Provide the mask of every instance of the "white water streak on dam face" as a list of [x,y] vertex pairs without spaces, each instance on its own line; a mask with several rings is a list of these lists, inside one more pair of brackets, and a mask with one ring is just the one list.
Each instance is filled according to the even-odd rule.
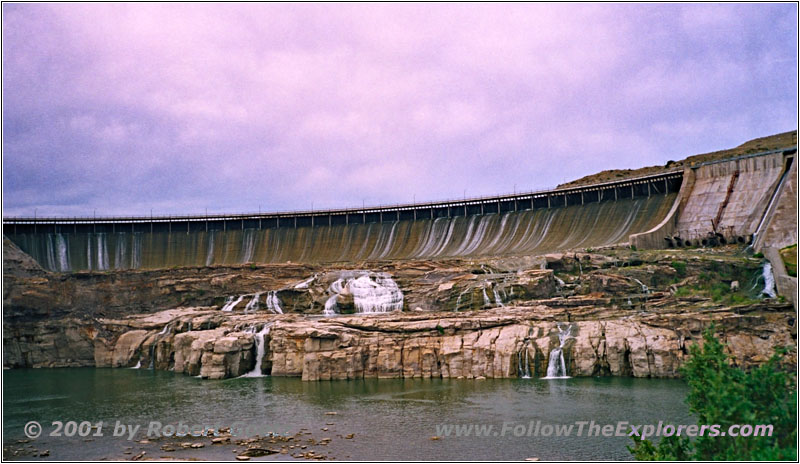
[[[663,219],[675,200],[676,193],[642,198],[598,202],[582,205],[504,213],[375,223],[306,227],[291,227],[184,232],[90,233],[62,233],[55,243],[48,244],[48,234],[21,234],[8,237],[49,270],[69,270],[127,268],[165,268],[178,266],[229,265],[252,263],[293,262],[323,263],[337,261],[430,258],[466,256],[494,256],[514,254],[538,254],[578,247],[595,247],[617,244],[632,234],[649,230]],[[69,263],[61,262],[58,240],[64,240],[63,249]],[[115,252],[109,257],[109,248]]]

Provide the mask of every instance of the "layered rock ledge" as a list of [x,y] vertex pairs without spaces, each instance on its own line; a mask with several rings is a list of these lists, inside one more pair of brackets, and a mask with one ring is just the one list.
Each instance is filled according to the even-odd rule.
[[566,341],[563,352],[569,376],[610,375],[644,377],[675,377],[688,352],[688,345],[700,342],[702,330],[714,323],[727,346],[734,363],[748,368],[766,361],[776,348],[795,345],[794,313],[790,304],[763,304],[728,308],[715,308],[687,313],[663,311],[640,314],[623,311],[609,311],[599,316],[591,305],[559,310],[545,306],[507,307],[464,313],[393,314],[319,318],[288,315],[223,314],[210,308],[186,308],[133,317],[92,321],[65,319],[47,332],[19,333],[15,342],[6,344],[7,361],[17,356],[33,367],[77,366],[154,368],[214,379],[236,377],[253,371],[256,364],[258,331],[268,326],[259,374],[300,377],[304,380],[379,378],[495,378],[518,377],[526,350],[531,375],[541,377],[547,372],[550,351],[559,347],[558,326],[569,327],[572,337]]
[[[248,375],[296,376],[308,380],[376,378],[498,378],[547,375],[553,351],[560,347],[568,376],[677,377],[691,344],[701,342],[701,332],[713,323],[735,363],[747,368],[765,362],[779,346],[791,348],[785,363],[796,365],[796,315],[791,305],[778,298],[763,298],[762,261],[732,246],[727,249],[636,252],[622,248],[540,256],[487,259],[359,263],[342,266],[269,265],[59,274],[47,272],[10,244],[4,242],[4,364],[5,368],[85,366],[168,370],[213,380]],[[402,302],[393,301],[394,311],[382,314],[347,314],[358,310],[351,290],[344,286],[337,295],[330,292],[348,269],[366,269],[392,277],[403,294]],[[330,302],[336,301],[338,315],[330,315]]]

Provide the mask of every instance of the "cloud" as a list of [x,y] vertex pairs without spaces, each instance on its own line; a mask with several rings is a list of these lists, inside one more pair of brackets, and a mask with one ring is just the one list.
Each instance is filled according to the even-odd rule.
[[161,214],[267,210],[349,206],[446,198],[542,188],[598,170],[656,164],[703,151],[737,145],[746,139],[796,128],[797,8],[791,5],[397,4],[3,4],[3,153],[5,214],[92,214],[148,214],[151,207]]

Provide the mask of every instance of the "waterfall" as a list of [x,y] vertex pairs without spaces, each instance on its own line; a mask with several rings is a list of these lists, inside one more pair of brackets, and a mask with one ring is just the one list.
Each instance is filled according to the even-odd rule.
[[226,300],[225,304],[224,305],[221,309],[222,311],[229,312],[233,311],[234,307],[240,303],[243,299],[245,295],[240,295],[237,300],[236,298],[235,301],[233,296],[229,296]]
[[504,305],[501,298],[500,297],[497,288],[495,287],[497,286],[493,287],[493,291],[496,304],[500,307],[504,307]]
[[562,287],[566,285],[566,283],[561,279],[553,274],[554,278],[556,281],[559,287]]
[[[504,307],[504,305],[497,288],[497,285],[493,277],[488,278],[492,280],[491,286],[493,294],[494,300],[494,304],[500,307]],[[492,306],[492,301],[488,296],[486,292],[486,285],[489,281],[484,281],[484,287],[483,291],[484,303],[485,306]],[[487,268],[485,265],[481,264],[481,268],[487,275],[491,276],[495,275],[495,273],[491,268]],[[507,279],[503,279],[504,284]]]
[[214,231],[210,231],[208,235],[208,248],[206,260],[206,266],[210,266],[213,262],[214,256],[214,241],[215,235]]
[[86,252],[87,260],[87,267],[90,272],[93,268],[92,263],[93,254],[92,253],[92,246],[91,248],[92,241],[90,236],[88,237],[87,238],[87,254]]
[[530,365],[529,352],[528,348],[530,343],[529,339],[525,339],[522,348],[518,353],[518,377],[522,379],[530,379],[532,376]]
[[346,273],[330,285],[328,290],[331,295],[326,301],[324,315],[333,315],[337,313],[337,299],[340,294],[345,293],[345,289],[352,295],[355,307],[357,313],[380,313],[402,310],[404,297],[402,292],[392,278],[387,273],[375,273],[367,271],[356,271]]
[[172,326],[172,322],[165,324],[165,325],[161,331],[157,333],[154,340],[149,349],[150,360],[149,369],[155,370],[155,352],[157,345],[160,340],[164,335],[168,334]]
[[53,242],[53,236],[49,233],[46,238],[46,261],[45,266],[49,269],[55,271],[60,271],[56,266],[55,258],[55,254]]
[[255,293],[253,297],[248,303],[245,307],[244,312],[247,313],[251,311],[255,311],[259,310],[259,300],[261,293]]
[[559,332],[558,336],[559,340],[559,346],[551,350],[545,379],[559,379],[568,378],[568,375],[563,354],[563,349],[566,342],[569,338],[572,338],[571,331],[572,327],[568,324],[566,330],[562,330],[562,324],[558,322],[557,327]]
[[126,241],[124,240],[125,236],[124,234],[120,234],[116,241],[115,253],[114,266],[115,269],[124,269],[123,261],[125,256],[125,249]]
[[97,250],[98,254],[97,261],[97,266],[98,270],[108,270],[110,266],[109,265],[108,248],[105,234],[98,234],[96,238],[97,242]]
[[142,251],[141,240],[142,242],[141,234],[132,234],[131,266],[132,269],[137,269],[141,267],[141,249]]
[[776,298],[777,294],[775,288],[775,283],[774,276],[772,270],[772,266],[770,262],[766,261],[763,266],[762,273],[764,281],[764,288],[761,293],[762,295],[766,295],[770,298]]
[[386,312],[402,310],[403,302],[403,295],[394,281],[386,274],[380,273],[375,275],[365,274],[348,282],[348,286],[353,295],[357,313],[367,313]]
[[269,291],[267,295],[266,302],[267,310],[273,313],[278,314],[284,314],[276,291]]
[[471,290],[471,289],[468,285],[463,291],[459,293],[456,303],[454,311],[459,311],[461,299],[464,294]]
[[56,234],[57,261],[60,271],[69,271],[70,269],[68,250],[65,239],[62,234]]
[[130,369],[140,369],[141,367],[141,354],[137,362],[137,364],[133,367]]
[[325,305],[324,309],[323,314],[327,316],[331,316],[336,314],[336,308],[337,306],[336,301],[338,294],[334,294],[327,299]]
[[649,294],[649,288],[639,280],[635,278],[631,278],[635,281],[640,285],[643,293],[648,294]]
[[246,263],[251,261],[254,253],[255,245],[255,237],[256,237],[254,229],[245,229],[243,236],[243,255],[241,261],[242,263]]
[[[243,375],[243,377],[263,377],[262,370],[263,359],[266,349],[266,342],[265,344],[266,336],[270,333],[271,324],[265,324],[259,332],[255,334],[254,340],[256,347],[256,361],[253,370]],[[254,331],[256,327],[252,326],[249,331]]]
[[295,289],[307,289],[312,282],[317,278],[317,274],[314,274],[313,276],[299,283],[294,286]]

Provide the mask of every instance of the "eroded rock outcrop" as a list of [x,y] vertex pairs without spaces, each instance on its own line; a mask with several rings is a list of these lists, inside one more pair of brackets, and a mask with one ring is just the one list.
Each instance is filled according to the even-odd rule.
[[[56,274],[43,271],[11,249],[8,266],[22,266],[21,271],[4,274],[4,367],[44,367],[85,366],[159,369],[212,379],[235,377],[260,369],[263,374],[301,377],[306,380],[417,377],[475,378],[519,376],[523,364],[527,375],[545,376],[553,350],[561,345],[566,370],[571,376],[608,375],[674,378],[687,355],[689,345],[699,342],[701,331],[713,323],[726,343],[734,363],[747,367],[765,362],[776,347],[796,346],[796,315],[789,304],[756,298],[761,261],[725,250],[652,252],[642,253],[618,249],[597,253],[564,253],[537,257],[499,258],[478,262],[459,260],[359,263],[347,269],[284,265]],[[335,296],[330,289],[336,281],[358,269],[373,269],[370,275],[390,276],[403,293],[402,309],[382,314],[320,317],[332,295],[343,309],[356,310],[352,289],[345,285]],[[746,287],[728,296],[718,293],[735,280]],[[558,324],[567,324],[570,336],[560,342]],[[786,360],[795,364],[795,351]]]
[[[85,335],[76,346],[84,350],[85,366],[154,368],[212,379],[236,377],[252,371],[256,363],[256,332],[269,323],[262,363],[265,372],[275,376],[296,376],[308,380],[376,378],[500,378],[521,376],[520,365],[526,351],[531,375],[542,377],[547,372],[551,351],[559,346],[558,325],[568,326],[570,334],[562,350],[569,376],[607,375],[645,377],[675,377],[688,352],[688,346],[701,340],[700,332],[713,323],[726,343],[734,363],[748,368],[766,361],[777,347],[794,347],[796,333],[790,304],[765,304],[726,310],[718,308],[687,313],[612,311],[599,318],[592,306],[563,309],[542,306],[497,308],[466,313],[402,313],[310,319],[294,315],[237,314],[223,315],[207,308],[185,308],[142,317],[97,321],[90,325],[78,320],[64,321],[69,332]],[[51,352],[49,362],[38,366],[69,365],[73,351]]]

